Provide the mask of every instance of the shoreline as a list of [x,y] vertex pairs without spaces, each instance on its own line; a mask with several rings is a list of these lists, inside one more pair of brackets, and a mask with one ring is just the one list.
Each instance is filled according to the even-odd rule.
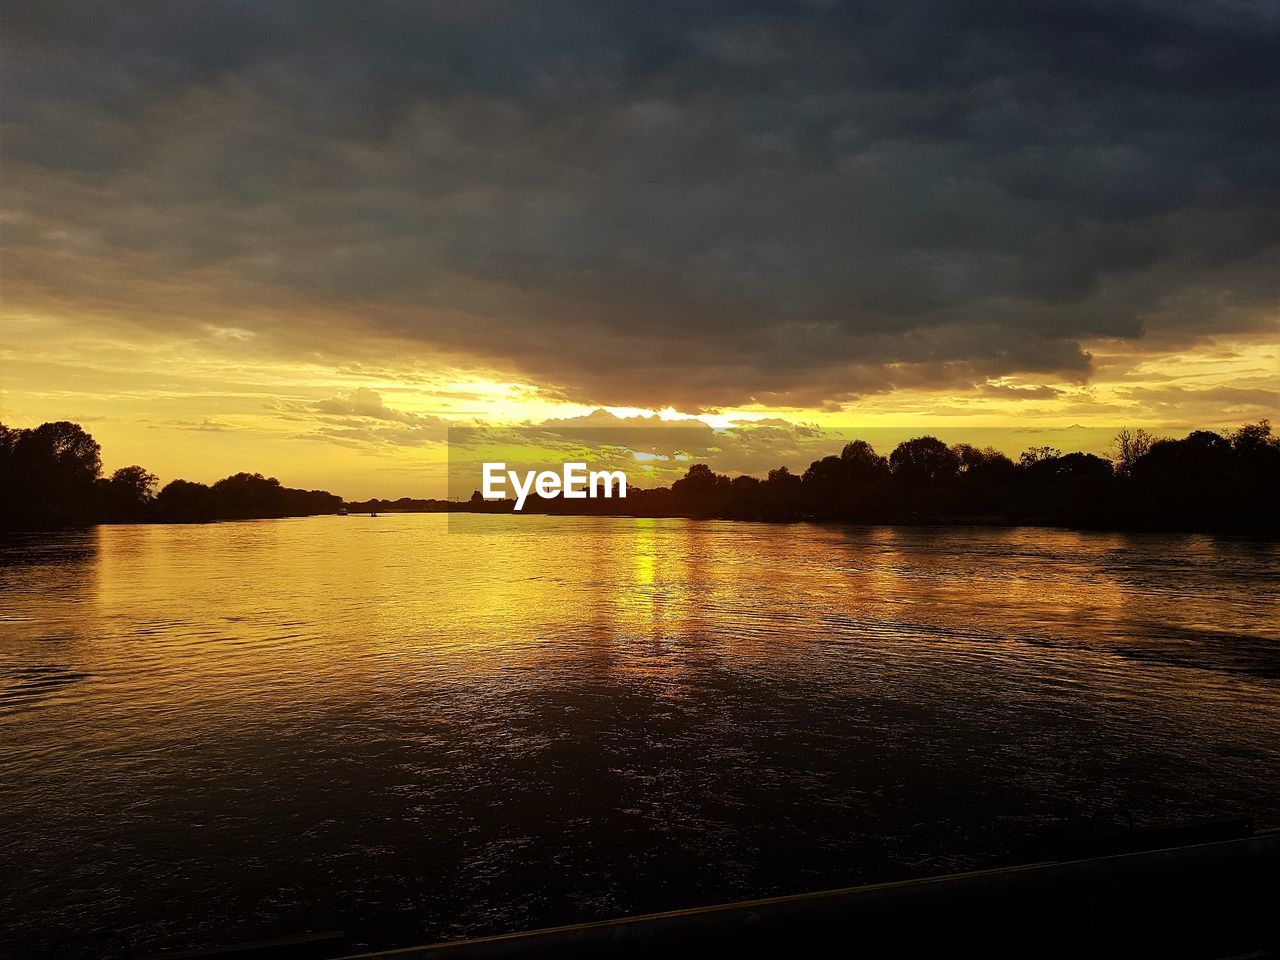
[[[1256,529],[1130,525],[1068,524],[1045,518],[1004,519],[997,516],[969,517],[938,516],[914,518],[843,519],[812,516],[780,519],[693,516],[674,514],[606,513],[566,513],[552,511],[446,510],[410,510],[378,509],[378,516],[450,515],[564,518],[569,519],[646,520],[676,520],[741,524],[782,528],[802,524],[831,527],[892,527],[896,528],[957,527],[1001,529],[1022,528],[1092,533],[1199,535],[1265,542],[1280,542],[1280,529],[1264,528]],[[323,517],[366,517],[370,511],[359,510],[346,514],[329,513],[243,517],[185,518],[148,518],[98,521],[54,526],[12,526],[0,528],[0,535],[51,533],[108,526],[198,526],[231,523],[313,519]]]

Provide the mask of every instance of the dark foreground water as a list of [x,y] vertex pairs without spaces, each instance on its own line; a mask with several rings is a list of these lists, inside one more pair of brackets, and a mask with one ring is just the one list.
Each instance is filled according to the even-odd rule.
[[970,528],[855,528],[608,519],[416,516],[305,519],[197,526],[114,527],[0,543],[0,952],[26,957],[65,934],[98,927],[118,928],[143,950],[227,942],[341,927],[359,944],[385,946],[967,868],[1010,850],[1067,818],[1132,816],[1141,824],[1242,812],[1280,824],[1280,547],[1270,544],[1183,537]]

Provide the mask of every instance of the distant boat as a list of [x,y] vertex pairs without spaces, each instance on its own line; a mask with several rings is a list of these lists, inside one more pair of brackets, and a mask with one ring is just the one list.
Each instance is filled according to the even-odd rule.
[[377,517],[378,515],[379,514],[375,511],[371,511],[370,513],[370,517]]
[[337,515],[342,516],[348,516],[348,508],[344,507],[339,507],[337,511]]

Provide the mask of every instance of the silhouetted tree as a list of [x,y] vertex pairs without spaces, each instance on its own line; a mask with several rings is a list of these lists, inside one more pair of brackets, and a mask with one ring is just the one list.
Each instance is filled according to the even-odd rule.
[[1255,424],[1246,424],[1229,435],[1232,448],[1242,463],[1252,469],[1271,470],[1280,466],[1280,438],[1273,436],[1270,421],[1265,419]]
[[158,477],[140,466],[135,465],[117,469],[112,475],[109,482],[127,492],[132,499],[139,503],[145,503],[150,501],[154,495],[158,482]]
[[729,484],[725,516],[732,519],[755,520],[763,519],[762,506],[761,481],[755,477],[743,475],[732,479]]
[[306,491],[282,487],[277,480],[256,474],[237,474],[211,487],[176,479],[154,495],[157,478],[140,465],[117,469],[110,478],[100,480],[101,454],[98,443],[78,425],[60,420],[29,429],[16,429],[0,424],[0,527],[36,528],[107,521],[186,520],[289,516],[335,512],[342,499],[326,491]]
[[1084,453],[1059,454],[1029,458],[1025,455],[1021,465],[1026,481],[1022,505],[1027,514],[1069,524],[1096,525],[1110,520],[1114,474],[1111,462],[1095,455]]
[[894,480],[899,483],[911,485],[923,485],[949,481],[957,475],[961,460],[953,450],[940,440],[930,435],[902,442],[889,456],[889,467]]
[[1130,513],[1141,523],[1152,526],[1167,526],[1169,518],[1193,518],[1208,527],[1242,529],[1274,523],[1278,515],[1275,490],[1280,489],[1280,443],[1271,434],[1269,421],[1246,425],[1228,436],[1209,431],[1194,431],[1183,439],[1158,439],[1132,466],[1129,475]]
[[860,440],[847,443],[839,456],[829,456],[813,462],[802,476],[806,514],[850,520],[867,518],[884,509],[887,499],[890,473],[887,459],[876,454],[870,444]]
[[1062,455],[1060,450],[1049,446],[1030,447],[1019,455],[1019,467],[1030,468],[1038,463],[1058,458]]
[[[898,445],[886,460],[864,441],[848,442],[840,453],[814,460],[800,477],[784,466],[770,471],[766,479],[717,475],[707,464],[695,464],[669,488],[633,489],[625,500],[539,500],[531,509],[546,512],[780,520],[807,518],[826,520],[937,521],[961,518],[1078,525],[1274,532],[1280,529],[1280,442],[1265,420],[1226,434],[1198,430],[1181,439],[1156,439],[1142,431],[1123,431],[1113,448],[1115,463],[1094,455],[1037,447],[1025,451],[1016,464],[998,450],[920,436]],[[42,526],[110,520],[203,520],[295,516],[336,512],[342,500],[329,492],[288,488],[259,473],[234,473],[211,486],[175,479],[153,496],[157,478],[140,466],[125,467],[101,481],[98,443],[74,423],[60,422],[23,430],[0,425],[0,526]],[[477,493],[469,503],[410,499],[366,501],[360,509],[509,512],[512,503],[485,501]]]
[[802,479],[793,473],[784,465],[770,471],[760,490],[762,519],[774,521],[796,519],[802,514]]
[[202,483],[176,479],[165,485],[156,496],[153,502],[153,511],[160,519],[177,520],[188,520],[211,519],[215,517],[214,498],[210,487]]
[[1155,440],[1144,431],[1132,431],[1117,449],[1116,463],[1090,453],[1063,453],[1048,445],[1027,449],[1016,463],[1000,451],[961,443],[948,447],[934,437],[915,438],[897,446],[887,461],[863,441],[849,442],[841,453],[813,461],[799,479],[781,467],[762,480],[743,475],[729,480],[700,463],[669,489],[643,491],[632,501],[613,504],[614,512],[645,512],[649,515],[709,516],[758,520],[812,519],[937,520],[964,518],[1026,522],[1050,522],[1082,526],[1280,530],[1280,507],[1272,491],[1280,485],[1280,444],[1265,421],[1245,426],[1226,436],[1198,430],[1182,440]]
[[1135,430],[1125,427],[1117,434],[1112,443],[1112,453],[1117,475],[1124,477],[1130,476],[1134,466],[1151,448],[1159,440],[1156,436],[1141,428]]
[[1018,468],[1009,457],[989,446],[981,449],[968,444],[956,444],[951,447],[958,460],[957,492],[953,502],[953,508],[967,514],[997,514],[1010,503],[1018,477]]
[[923,436],[900,443],[891,453],[888,460],[896,499],[901,507],[916,515],[930,515],[946,513],[952,508],[960,466],[960,457],[941,440],[931,436]]
[[109,479],[98,479],[95,484],[97,495],[97,517],[104,520],[136,520],[144,517],[153,499],[158,477],[137,465],[117,469]]
[[341,504],[341,498],[323,491],[306,491],[283,487],[278,479],[265,477],[261,474],[241,472],[218,481],[211,488],[212,499],[219,516],[226,518],[278,517],[335,512]]
[[685,477],[674,482],[671,489],[672,499],[678,510],[688,516],[707,517],[719,515],[724,507],[729,490],[729,478],[716,474],[705,464],[694,464],[688,470]]
[[0,491],[4,499],[0,515],[8,525],[52,525],[89,521],[93,514],[92,491],[101,469],[100,447],[94,439],[77,424],[59,420],[31,429],[12,429],[5,427],[0,445],[3,449],[3,461],[0,465]]

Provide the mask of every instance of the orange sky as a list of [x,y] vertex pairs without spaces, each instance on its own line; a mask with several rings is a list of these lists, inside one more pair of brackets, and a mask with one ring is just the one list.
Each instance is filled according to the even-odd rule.
[[[104,326],[5,305],[0,353],[0,418],[22,427],[57,418],[79,421],[103,444],[106,469],[141,462],[166,480],[179,476],[208,482],[239,469],[262,470],[296,486],[331,488],[350,497],[444,495],[446,424],[509,424],[583,415],[593,406],[554,399],[557,391],[484,367],[479,357],[469,369],[386,344],[387,361],[377,366],[318,357],[304,362],[256,352],[252,336],[166,337],[154,331],[127,336],[127,324]],[[993,443],[1013,454],[1035,442],[1101,451],[1120,425],[1141,426],[1172,434],[1199,426],[1226,427],[1273,414],[1278,353],[1270,338],[1211,340],[1179,353],[1148,353],[1121,343],[1090,344],[1096,371],[1086,383],[1001,380],[973,390],[898,389],[826,409],[750,404],[699,415],[711,425],[770,417],[887,437],[885,427]],[[637,408],[611,408],[620,417],[656,414]],[[662,416],[681,416],[669,407]]]

